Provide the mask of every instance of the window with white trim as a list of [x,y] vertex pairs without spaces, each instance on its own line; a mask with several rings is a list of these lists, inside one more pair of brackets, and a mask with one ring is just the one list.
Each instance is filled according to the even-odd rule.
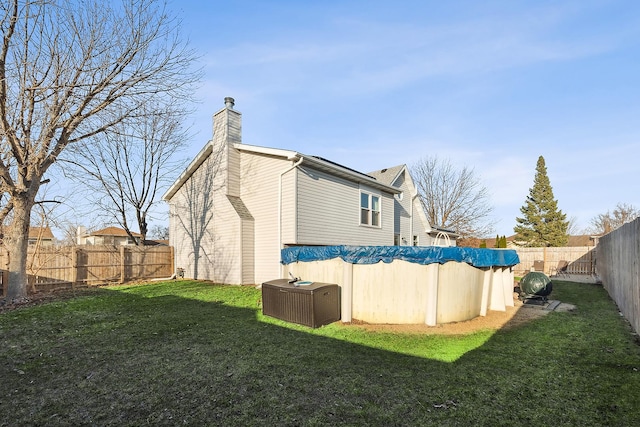
[[381,223],[380,196],[365,192],[361,192],[360,195],[361,202],[360,225],[366,225],[376,227],[380,227]]
[[418,235],[414,235],[413,238],[413,246],[419,246],[419,239]]

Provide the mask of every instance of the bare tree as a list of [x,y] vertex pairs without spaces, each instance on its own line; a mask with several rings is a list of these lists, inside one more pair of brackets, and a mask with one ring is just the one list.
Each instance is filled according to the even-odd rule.
[[151,227],[150,234],[152,238],[160,240],[168,240],[169,238],[169,227],[160,225],[153,225],[155,226]]
[[493,209],[490,203],[490,198],[487,190],[476,176],[473,170],[466,167],[456,170],[449,160],[441,160],[436,156],[422,158],[410,167],[410,173],[416,185],[419,196],[431,225],[438,226],[455,231],[463,238],[472,236],[479,237],[491,234],[493,230],[493,224],[488,217]]
[[600,214],[591,219],[592,230],[594,234],[606,234],[618,228],[626,223],[634,220],[640,216],[640,211],[634,205],[623,203],[618,203],[612,212],[608,210],[605,214]]
[[576,216],[572,216],[566,221],[568,221],[567,230],[566,232],[568,236],[572,236],[581,234],[585,234],[580,231],[578,224],[578,220]]
[[7,225],[3,241],[10,254],[8,297],[12,299],[24,299],[27,293],[26,256],[28,230],[33,206],[46,173],[68,147],[144,114],[143,105],[150,105],[159,97],[187,98],[197,75],[189,72],[195,56],[179,38],[178,22],[168,15],[163,5],[154,0],[124,0],[120,3],[95,1],[49,0],[7,0],[0,5],[0,187],[1,194],[0,223]]
[[58,238],[58,244],[65,246],[72,246],[77,244],[78,230],[80,229],[81,225],[75,222],[66,220],[59,223],[59,229],[61,234]]
[[[144,244],[148,233],[149,212],[159,201],[160,192],[171,184],[182,164],[174,159],[176,153],[182,148],[187,137],[182,127],[186,112],[182,107],[174,105],[162,106],[154,105],[142,107],[140,111],[144,113],[131,122],[118,124],[104,134],[92,137],[72,147],[73,159],[69,160],[73,167],[64,171],[82,184],[88,185],[92,190],[87,197],[100,214],[108,216],[111,221],[116,221],[136,244]],[[141,235],[140,239],[135,239],[133,227],[137,227]]]

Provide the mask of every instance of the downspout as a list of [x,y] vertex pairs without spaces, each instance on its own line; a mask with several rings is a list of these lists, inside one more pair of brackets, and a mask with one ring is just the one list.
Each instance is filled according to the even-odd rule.
[[[279,187],[278,210],[278,247],[280,251],[283,245],[282,238],[282,188],[283,176],[287,173],[296,168],[304,161],[304,157],[300,157],[300,159],[291,166],[279,174]],[[289,160],[293,161],[299,156],[296,155],[289,158]]]

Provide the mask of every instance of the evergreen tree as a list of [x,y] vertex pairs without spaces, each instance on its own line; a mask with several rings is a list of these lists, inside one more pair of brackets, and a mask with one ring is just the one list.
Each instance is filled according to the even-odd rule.
[[565,214],[558,208],[548,176],[544,158],[540,156],[537,163],[533,186],[529,191],[529,196],[520,210],[524,216],[516,218],[517,225],[513,228],[516,234],[516,241],[523,242],[525,246],[534,247],[556,247],[566,245],[568,238],[567,231],[569,224]]

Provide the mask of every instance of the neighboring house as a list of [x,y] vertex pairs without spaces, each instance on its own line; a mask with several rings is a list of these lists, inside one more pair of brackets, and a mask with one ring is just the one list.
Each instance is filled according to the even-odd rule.
[[225,107],[214,115],[213,140],[209,141],[163,197],[170,205],[170,243],[175,249],[175,267],[185,269],[185,277],[211,280],[222,283],[254,284],[281,277],[280,250],[285,247],[299,245],[431,245],[438,232],[429,225],[406,167],[399,166],[368,174],[362,173],[320,157],[306,155],[296,151],[247,145],[241,142],[241,113],[233,109],[233,98],[225,98]]
[[[88,233],[84,227],[78,227],[77,234],[77,244],[80,245],[134,245],[135,243],[127,233],[125,230],[117,227],[108,227],[104,229]],[[132,233],[136,240],[140,239],[142,236],[138,233]]]
[[596,246],[598,245],[599,239],[602,235],[577,235],[575,236],[569,236],[568,241],[566,246],[569,247]]
[[52,246],[54,243],[54,235],[49,227],[29,227],[28,244],[29,245]]

